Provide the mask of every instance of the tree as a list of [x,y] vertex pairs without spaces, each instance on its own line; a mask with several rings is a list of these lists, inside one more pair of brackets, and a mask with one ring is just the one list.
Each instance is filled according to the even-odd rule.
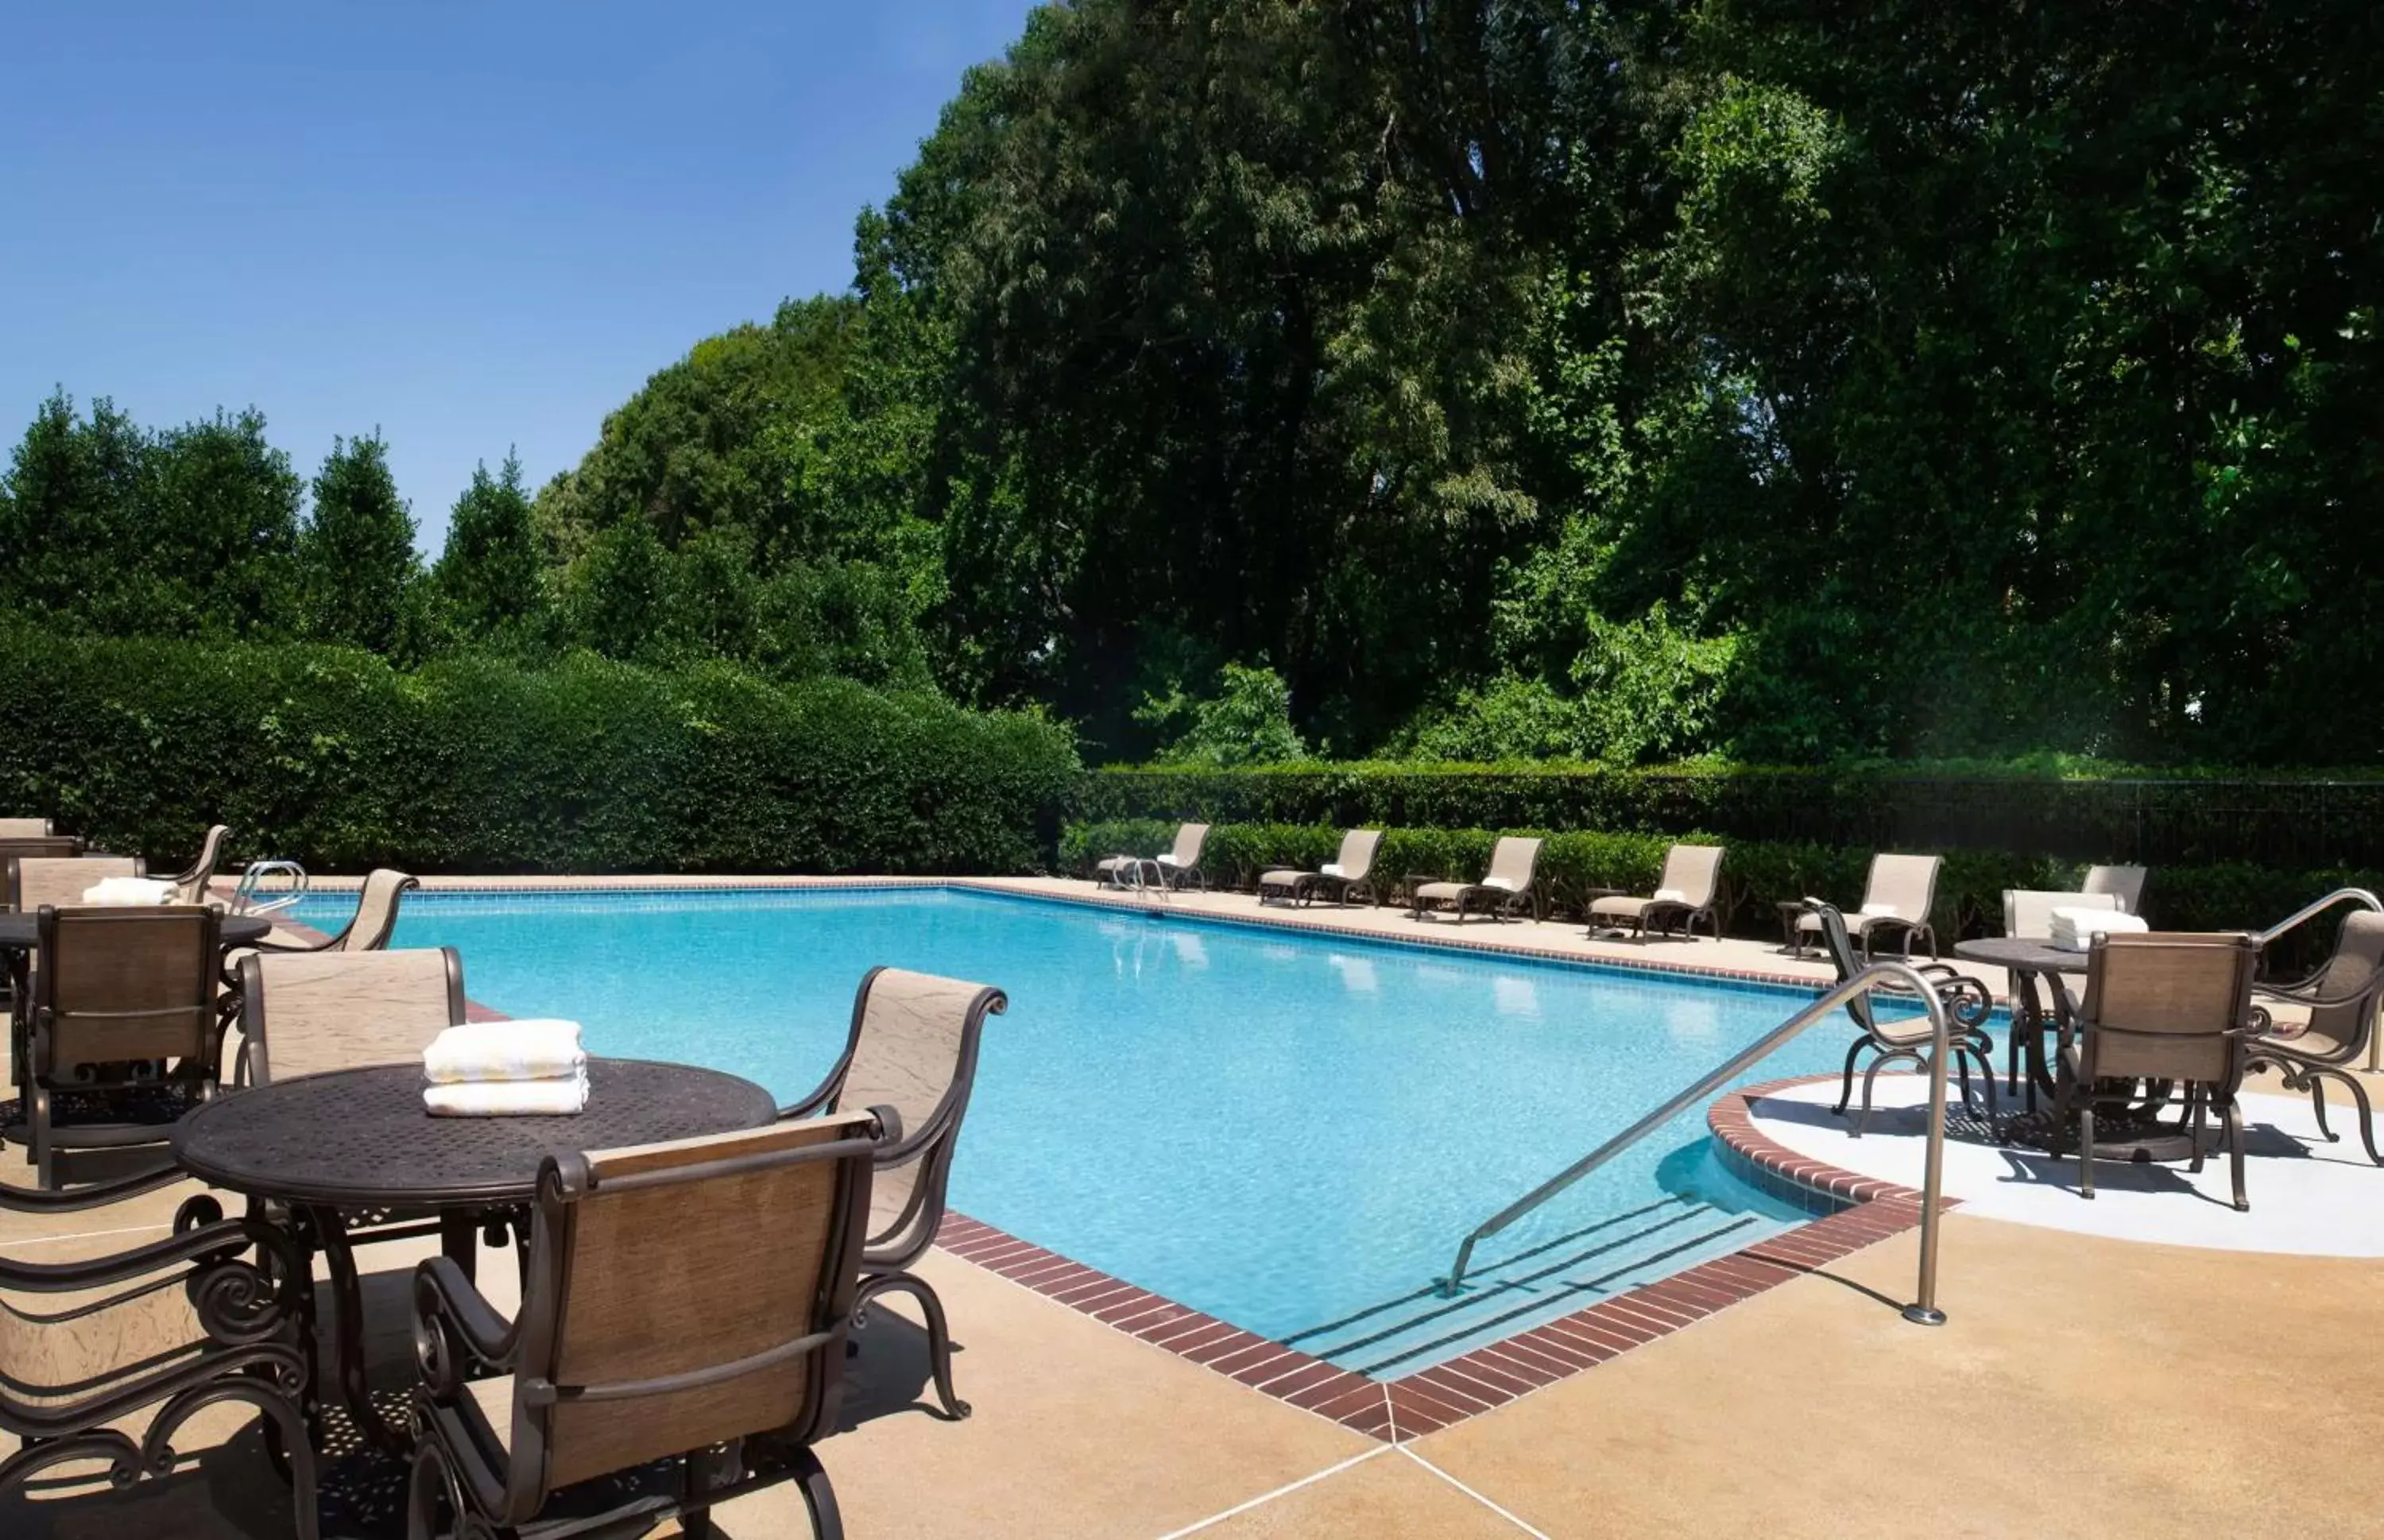
[[544,608],[543,572],[529,496],[524,488],[518,457],[510,450],[494,478],[481,464],[453,511],[443,551],[430,576],[448,631],[458,640],[484,643],[522,640]]
[[313,504],[296,546],[309,629],[315,638],[391,654],[404,643],[412,589],[421,572],[414,543],[415,527],[408,506],[399,496],[386,460],[386,446],[378,435],[336,441],[313,483]]

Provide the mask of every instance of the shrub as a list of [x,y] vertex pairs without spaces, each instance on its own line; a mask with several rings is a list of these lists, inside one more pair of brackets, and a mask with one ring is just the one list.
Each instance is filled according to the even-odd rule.
[[334,648],[70,640],[0,627],[0,805],[39,811],[104,844],[171,861],[192,850],[208,821],[231,825],[238,856],[291,855],[318,869],[353,870],[381,862],[425,872],[764,872],[992,873],[1034,870],[1046,861],[1079,765],[1066,731],[1038,716],[970,713],[927,694],[882,694],[841,679],[782,687],[720,664],[670,673],[577,655],[536,671],[488,658],[451,659],[403,675],[366,653]]

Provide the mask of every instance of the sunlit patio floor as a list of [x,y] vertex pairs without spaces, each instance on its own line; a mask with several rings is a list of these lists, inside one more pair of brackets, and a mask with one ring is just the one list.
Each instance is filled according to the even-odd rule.
[[[1609,1536],[1758,1534],[1770,1536],[2148,1536],[2372,1534],[2384,1509],[2384,1471],[2364,1457],[2384,1434],[2383,1261],[2194,1248],[2067,1232],[1955,1211],[1943,1225],[1942,1328],[1908,1325],[1895,1308],[1911,1294],[1917,1234],[1884,1240],[1580,1373],[1439,1432],[1384,1442],[1328,1422],[943,1252],[924,1264],[953,1316],[961,1388],[976,1413],[954,1424],[928,1411],[923,1338],[895,1302],[863,1333],[848,1397],[848,1429],[821,1446],[852,1536]],[[228,1540],[288,1535],[289,1509],[252,1433],[217,1425],[187,1443],[177,1475],[120,1497],[87,1490],[0,1502],[0,1534],[14,1540]],[[37,1261],[127,1248],[163,1235],[179,1192],[67,1223],[0,1218],[0,1254]],[[404,1382],[404,1247],[379,1248],[375,1354],[391,1385]],[[394,1534],[384,1486],[333,1474],[331,1534]],[[799,1508],[782,1492],[750,1498],[718,1514],[732,1540],[802,1535]],[[1583,949],[1579,925],[1468,925],[1467,939]],[[1771,975],[1801,970],[1760,943],[1697,943],[1695,959]],[[492,1255],[482,1276],[502,1305],[510,1269]],[[1413,931],[1405,916],[1351,912],[1393,935]],[[1252,913],[1247,896],[1178,900]]]

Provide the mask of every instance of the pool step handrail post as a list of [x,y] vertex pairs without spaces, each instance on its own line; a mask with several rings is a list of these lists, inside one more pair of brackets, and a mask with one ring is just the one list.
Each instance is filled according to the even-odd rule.
[[1891,983],[1919,998],[1928,1019],[1932,1048],[1918,1298],[1903,1311],[1906,1319],[1924,1324],[1942,1324],[1945,1318],[1936,1305],[1937,1233],[1942,1193],[1949,1023],[1944,1007],[1931,983],[1907,962],[1880,962],[1821,994],[1796,1013],[1635,1121],[1631,1125],[1477,1226],[1461,1243],[1449,1273],[1439,1282],[1442,1295],[1453,1297],[1462,1286],[1476,1244],[1496,1234],[1568,1188],[1690,1107],[1709,1097],[1812,1025],[1832,1014],[1851,1000]]

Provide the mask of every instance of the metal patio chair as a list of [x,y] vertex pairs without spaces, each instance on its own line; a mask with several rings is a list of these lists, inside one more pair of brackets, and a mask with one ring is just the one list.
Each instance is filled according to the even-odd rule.
[[[1983,1026],[1993,1012],[1993,996],[1982,981],[1958,973],[1949,962],[1909,963],[1931,983],[1945,1011],[1949,1027],[1949,1044],[1965,1103],[1970,1099],[1969,1067],[1975,1061],[1985,1084],[1985,1111],[1991,1122],[1996,1112],[1995,1078],[1992,1066],[1993,1041]],[[1932,1039],[1926,1016],[1897,1023],[1881,1023],[1867,995],[1849,1000],[1844,1009],[1860,1034],[1849,1048],[1842,1073],[1842,1096],[1833,1112],[1843,1117],[1853,1098],[1855,1070],[1866,1049],[1876,1056],[1863,1075],[1861,1106],[1852,1132],[1857,1137],[1867,1129],[1876,1075],[1886,1063],[1904,1062],[1926,1072]],[[1844,917],[1834,906],[1808,898],[1805,906],[1842,983],[1852,979],[1868,965],[1868,958],[1858,958]]]
[[831,1485],[811,1445],[835,1431],[879,1124],[866,1112],[664,1144],[548,1159],[541,1169],[520,1313],[507,1323],[448,1257],[424,1261],[416,1273],[416,1447],[408,1487],[408,1540],[456,1535],[629,1540],[673,1518],[691,1538],[712,1534],[711,1508],[777,1484],[798,1484],[815,1534],[832,1540],[843,1534]]
[[944,1217],[950,1172],[973,1089],[985,1019],[1007,1010],[1007,996],[998,987],[878,966],[865,975],[858,990],[848,1041],[840,1060],[817,1089],[780,1112],[781,1119],[803,1118],[856,1108],[875,1109],[888,1117],[887,1143],[877,1155],[863,1283],[854,1302],[856,1324],[864,1324],[869,1303],[887,1292],[908,1292],[924,1312],[937,1388],[948,1417],[964,1419],[971,1409],[953,1390],[950,1332],[941,1301],[930,1285],[909,1270],[932,1244]]
[[2371,1161],[2384,1165],[2375,1139],[2372,1109],[2361,1077],[2353,1072],[2372,1043],[2384,997],[2384,913],[2357,909],[2345,916],[2333,957],[2315,975],[2291,985],[2254,986],[2254,995],[2307,1008],[2307,1025],[2297,1029],[2271,1027],[2246,1046],[2246,1067],[2275,1066],[2288,1090],[2310,1092],[2319,1131],[2330,1142],[2338,1138],[2328,1126],[2323,1083],[2330,1077],[2348,1088],[2357,1108],[2362,1142]]

